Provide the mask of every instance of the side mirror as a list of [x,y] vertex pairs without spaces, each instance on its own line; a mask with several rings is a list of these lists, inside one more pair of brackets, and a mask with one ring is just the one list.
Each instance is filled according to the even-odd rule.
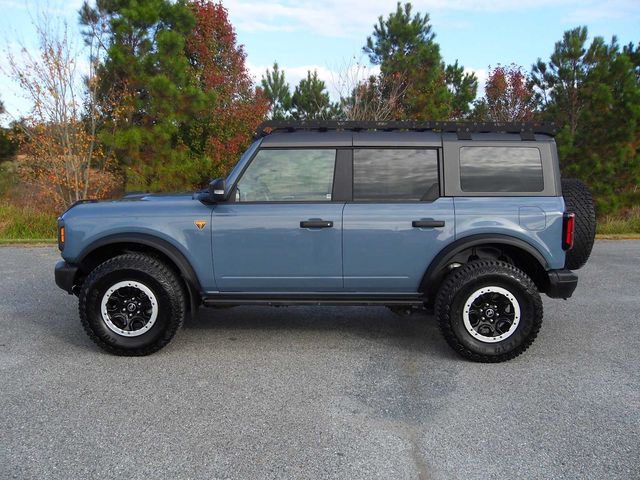
[[211,201],[218,202],[226,201],[228,193],[226,187],[226,182],[225,178],[218,178],[211,181],[209,185],[209,197]]

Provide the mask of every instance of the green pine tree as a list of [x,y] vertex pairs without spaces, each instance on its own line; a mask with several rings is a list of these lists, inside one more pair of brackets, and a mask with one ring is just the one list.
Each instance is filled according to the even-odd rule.
[[636,47],[633,43],[630,43],[623,48],[623,52],[629,57],[633,64],[636,76],[640,82],[640,41]]
[[477,77],[472,73],[465,73],[464,67],[459,65],[457,59],[454,64],[450,65],[444,66],[446,83],[452,95],[451,104],[451,113],[450,117],[454,119],[460,119],[465,118],[470,114],[472,103],[476,97],[478,85]]
[[324,81],[320,80],[316,71],[312,72],[309,71],[296,87],[291,100],[291,116],[297,120],[327,120],[339,117],[340,113],[340,107],[336,104],[332,103]]
[[[13,138],[12,134],[12,130],[0,127],[0,162],[13,159],[17,151],[18,146],[18,142]],[[5,109],[4,105],[2,101],[0,101],[0,116],[5,114]]]
[[289,116],[291,107],[291,96],[289,84],[285,81],[285,75],[284,71],[280,70],[277,62],[274,62],[273,68],[270,72],[269,68],[261,78],[261,83],[264,93],[270,102],[271,108],[269,114],[269,118],[273,120],[284,120]]
[[548,64],[539,59],[532,69],[532,76],[534,83],[547,98],[542,98],[546,105],[546,113],[562,124],[568,126],[570,135],[574,136],[578,126],[579,114],[583,107],[584,98],[580,94],[585,78],[590,67],[585,60],[587,34],[587,27],[579,27],[564,33],[562,41],[556,43]]
[[80,11],[81,24],[85,27],[85,35],[93,34],[91,26],[98,23],[106,28],[107,53],[98,70],[100,83],[98,90],[105,123],[102,139],[115,153],[125,166],[127,190],[157,190],[177,188],[190,183],[189,172],[195,170],[189,166],[198,160],[184,143],[181,133],[182,125],[195,115],[199,108],[205,108],[207,100],[193,83],[185,50],[185,39],[195,24],[193,16],[184,0],[97,0],[95,7],[90,7],[86,1]]
[[380,15],[372,36],[368,37],[363,51],[368,55],[372,64],[380,66],[382,74],[393,77],[400,77],[406,83],[402,103],[403,118],[417,120],[443,120],[464,115],[469,111],[469,104],[475,97],[477,89],[477,80],[473,74],[464,74],[463,68],[456,63],[447,67],[442,60],[439,45],[435,41],[435,35],[429,22],[429,14],[412,14],[412,6],[409,2],[403,5],[398,1],[395,13],[391,13],[386,20]]
[[640,85],[637,60],[634,56],[635,50],[627,48],[621,50],[615,37],[607,44],[602,37],[596,37],[587,45],[588,32],[585,26],[565,32],[562,40],[557,42],[548,63],[540,60],[533,66],[533,81],[544,103],[542,114],[544,119],[557,122],[561,127],[557,140],[563,175],[576,176],[587,182],[595,194],[600,213],[614,212],[640,203],[640,154],[638,150],[640,143]]

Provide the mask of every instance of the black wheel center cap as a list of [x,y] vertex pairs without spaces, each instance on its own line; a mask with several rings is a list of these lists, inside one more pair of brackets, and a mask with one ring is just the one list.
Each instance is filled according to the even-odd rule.
[[135,311],[137,309],[137,305],[134,303],[129,303],[127,306],[128,311],[131,312]]
[[493,318],[495,313],[493,309],[491,308],[487,308],[485,311],[485,313],[486,317],[491,318]]

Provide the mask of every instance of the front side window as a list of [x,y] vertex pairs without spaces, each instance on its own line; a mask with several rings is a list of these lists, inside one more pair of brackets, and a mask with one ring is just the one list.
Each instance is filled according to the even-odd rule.
[[541,157],[539,149],[532,147],[461,147],[460,152],[460,175],[461,189],[466,192],[543,192],[544,186]]
[[331,201],[336,154],[336,149],[265,149],[259,151],[242,176],[236,187],[236,199],[240,202],[286,201],[290,202],[303,201]]
[[438,177],[438,159],[436,150],[422,149],[355,149],[354,154],[354,163],[353,196],[355,201],[418,201],[433,200],[439,196]]

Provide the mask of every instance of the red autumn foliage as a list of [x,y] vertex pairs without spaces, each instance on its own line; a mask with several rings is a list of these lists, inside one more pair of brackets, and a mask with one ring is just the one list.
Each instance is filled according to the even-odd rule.
[[202,111],[202,130],[196,133],[202,140],[203,153],[209,157],[217,174],[222,175],[226,174],[249,143],[256,128],[263,119],[270,106],[261,89],[255,89],[245,63],[246,56],[243,46],[236,44],[236,34],[228,18],[228,12],[221,3],[213,3],[206,0],[194,0],[189,4],[196,19],[196,24],[186,43],[187,53],[195,75],[196,80],[201,88],[215,97],[210,105],[205,105]]
[[532,119],[535,113],[536,100],[530,79],[521,67],[512,64],[508,67],[499,65],[490,72],[485,87],[485,95],[489,114],[492,120],[501,122],[520,121],[527,121]]

